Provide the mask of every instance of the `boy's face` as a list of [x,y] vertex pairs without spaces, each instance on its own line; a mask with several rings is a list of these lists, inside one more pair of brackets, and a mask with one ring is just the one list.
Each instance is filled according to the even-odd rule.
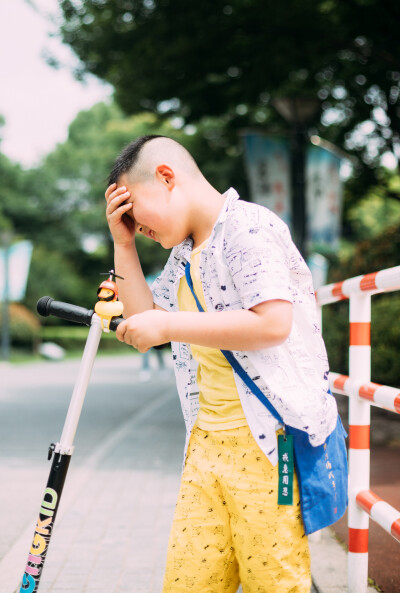
[[127,189],[130,193],[130,197],[125,201],[132,204],[132,209],[126,214],[133,219],[135,224],[135,231],[147,237],[160,243],[164,248],[168,249],[182,242],[188,235],[182,223],[182,218],[178,202],[174,193],[174,189],[170,190],[167,183],[157,179],[153,181],[140,183],[135,183],[129,182],[127,176],[123,175],[119,181],[118,186],[125,185]]

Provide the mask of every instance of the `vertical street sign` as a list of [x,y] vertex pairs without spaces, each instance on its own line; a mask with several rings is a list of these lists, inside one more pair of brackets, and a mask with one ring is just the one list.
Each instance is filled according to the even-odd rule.
[[[29,270],[33,246],[30,241],[20,241],[8,247],[6,246],[0,250],[0,301],[4,302],[7,280],[8,282],[8,301],[13,302],[20,301],[24,298]],[[8,276],[6,273],[6,267],[8,267]]]
[[9,238],[3,237],[3,248],[0,249],[0,297],[2,317],[1,332],[1,356],[2,360],[8,361],[10,348],[9,305],[10,302],[20,301],[24,298],[29,270],[32,251],[33,247],[31,242],[27,241],[21,241],[12,245],[9,244]]

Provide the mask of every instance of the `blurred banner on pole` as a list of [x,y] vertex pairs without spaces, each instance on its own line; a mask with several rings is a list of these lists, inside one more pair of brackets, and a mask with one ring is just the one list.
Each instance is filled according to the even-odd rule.
[[[6,296],[8,301],[12,302],[20,301],[24,298],[29,270],[33,246],[31,242],[27,241],[21,241],[12,245],[7,249],[0,249],[0,301],[3,302]],[[5,277],[5,272],[8,267],[8,291],[7,288],[7,280]],[[5,260],[6,256],[8,260],[8,266]],[[7,289],[8,295],[4,294]]]
[[[342,159],[333,152],[321,146],[310,145],[306,149],[305,178],[306,182],[305,195],[307,222],[307,239],[310,253],[317,247],[322,246],[336,251],[340,235],[341,208],[342,200],[342,182],[340,176],[340,170]],[[245,159],[252,201],[267,207],[285,221],[292,230],[291,182],[290,175],[290,142],[289,138],[250,132],[242,133],[245,150]]]
[[308,239],[312,247],[325,246],[334,250],[338,249],[341,229],[342,183],[340,176],[340,170],[342,159],[331,151],[319,146],[310,145],[307,150],[306,169],[306,210],[308,225]]
[[288,139],[283,137],[272,136],[256,133],[244,133],[243,138],[245,149],[245,157],[252,201],[267,207],[283,219],[286,224],[291,225],[291,195],[290,172],[290,157]]

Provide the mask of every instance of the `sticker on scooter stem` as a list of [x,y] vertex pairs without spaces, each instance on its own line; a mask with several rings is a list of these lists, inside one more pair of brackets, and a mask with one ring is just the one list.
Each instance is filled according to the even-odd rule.
[[54,515],[57,507],[58,495],[54,489],[50,488],[46,488],[40,511],[39,517],[36,524],[34,536],[20,590],[20,593],[33,593],[35,590],[40,578],[48,545],[50,540],[54,519]]

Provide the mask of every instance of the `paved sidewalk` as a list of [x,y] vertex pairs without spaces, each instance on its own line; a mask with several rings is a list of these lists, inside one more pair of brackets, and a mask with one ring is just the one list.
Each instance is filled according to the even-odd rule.
[[[104,456],[64,515],[57,529],[49,553],[41,584],[41,593],[89,592],[104,593],[130,591],[137,593],[147,593],[161,591],[167,537],[178,490],[179,462],[182,444],[176,437],[176,431],[182,435],[181,426],[175,421],[176,409],[171,403],[176,394],[171,388],[161,401],[149,406],[125,424],[121,432],[121,437],[106,451]],[[157,437],[152,444],[148,436],[149,430],[153,430]],[[156,422],[152,420],[151,413],[162,411]]]
[[[39,589],[40,593],[161,593],[168,536],[179,485],[184,438],[184,427],[172,374],[161,379],[156,375],[147,383],[149,398],[141,400],[141,405],[110,431],[86,458],[75,465],[73,456]],[[326,529],[320,541],[310,542],[314,585],[313,593],[345,593],[347,576],[346,553]],[[33,534],[37,509],[16,542],[11,542],[8,551],[0,561],[0,593],[13,593],[18,590]],[[115,360],[99,367],[93,381],[102,382],[114,367],[118,369],[118,381],[124,381],[123,362]],[[132,391],[140,391],[141,382],[133,381],[131,371],[126,376],[132,384]],[[32,383],[32,373],[17,373],[27,384]],[[14,369],[10,369],[12,381],[16,380]],[[140,363],[139,357],[135,363],[137,371]],[[73,363],[66,363],[73,372]],[[162,391],[162,398],[153,396]]]

